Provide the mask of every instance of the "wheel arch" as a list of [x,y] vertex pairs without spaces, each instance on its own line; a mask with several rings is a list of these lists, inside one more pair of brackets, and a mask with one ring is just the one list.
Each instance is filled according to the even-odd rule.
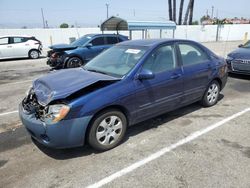
[[91,126],[93,122],[97,116],[105,111],[110,110],[117,110],[123,113],[125,116],[127,120],[128,125],[129,127],[130,121],[130,114],[129,112],[124,106],[120,105],[109,105],[111,106],[107,106],[103,108],[96,112],[89,122],[88,126],[87,127],[85,132],[84,143],[87,143],[88,141],[88,136],[90,129]]
[[222,80],[218,77],[217,77],[213,79],[208,83],[210,84],[213,80],[214,82],[214,80],[218,82],[220,87],[220,90],[222,90]]
[[41,51],[40,50],[35,48],[30,48],[32,49],[29,49],[28,53],[28,57],[30,57],[30,52],[34,50],[38,52],[39,54],[40,55],[41,55]]

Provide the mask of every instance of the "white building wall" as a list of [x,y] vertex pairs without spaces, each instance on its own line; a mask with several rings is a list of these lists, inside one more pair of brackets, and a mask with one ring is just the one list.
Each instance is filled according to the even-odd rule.
[[[7,35],[28,35],[35,36],[37,39],[41,40],[45,48],[52,44],[61,43],[69,43],[69,38],[73,37],[77,38],[86,34],[91,33],[101,33],[100,28],[73,28],[61,29],[56,29],[0,29],[0,36]],[[208,25],[204,26],[200,25],[195,25],[191,26],[177,26],[175,33],[175,38],[183,39],[187,39],[194,40],[200,42],[205,42],[216,41],[217,25]],[[235,25],[225,25],[220,28],[219,33],[219,41],[230,41],[243,40],[246,32],[250,36],[250,24],[239,24]],[[147,36],[149,38],[159,38],[161,33],[157,30],[149,30]],[[171,30],[162,30],[162,38],[172,38],[173,34]],[[143,36],[141,31],[134,31],[132,38],[135,39],[139,39]],[[119,32],[128,36],[130,32],[126,31]],[[107,33],[116,33],[115,32],[104,32]]]

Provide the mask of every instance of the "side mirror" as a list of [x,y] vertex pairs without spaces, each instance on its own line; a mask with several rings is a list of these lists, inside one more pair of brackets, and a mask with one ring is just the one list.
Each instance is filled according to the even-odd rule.
[[241,44],[237,47],[243,47],[243,44]]
[[88,48],[90,48],[94,45],[92,43],[88,43],[86,46]]
[[155,77],[154,73],[150,70],[146,69],[142,69],[142,70],[137,76],[138,79],[141,80],[153,79]]

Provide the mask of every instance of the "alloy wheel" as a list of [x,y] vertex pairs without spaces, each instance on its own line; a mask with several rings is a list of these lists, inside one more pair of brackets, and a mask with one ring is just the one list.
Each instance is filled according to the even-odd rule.
[[96,130],[96,138],[98,142],[102,145],[110,145],[117,141],[119,138],[122,132],[123,124],[122,125],[122,120],[117,116],[112,115],[107,117],[101,121]]

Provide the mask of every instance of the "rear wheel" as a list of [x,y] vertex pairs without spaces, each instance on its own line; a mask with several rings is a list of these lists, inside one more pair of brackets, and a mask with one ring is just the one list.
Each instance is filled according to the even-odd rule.
[[67,68],[74,68],[79,67],[83,65],[83,61],[79,58],[77,57],[73,57],[69,59],[66,65]]
[[34,59],[38,59],[40,55],[40,52],[37,50],[30,50],[29,53],[29,58]]
[[125,116],[122,112],[115,110],[107,110],[97,116],[94,120],[90,128],[88,136],[88,142],[93,148],[101,151],[105,151],[111,149],[115,147],[121,142],[124,137],[126,131],[127,125],[127,120]]
[[214,105],[218,102],[220,91],[220,87],[219,83],[215,80],[211,82],[206,90],[206,91],[201,102],[203,106],[209,107]]

